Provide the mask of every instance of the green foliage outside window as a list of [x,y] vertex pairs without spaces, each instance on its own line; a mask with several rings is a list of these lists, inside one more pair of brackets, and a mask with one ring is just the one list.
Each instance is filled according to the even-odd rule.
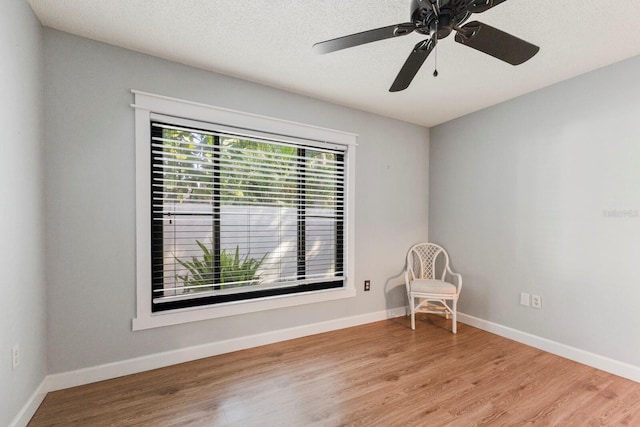
[[[240,257],[239,250],[239,246],[236,246],[235,253],[233,254],[224,249],[220,253],[220,282],[214,285],[220,289],[252,285],[259,283],[260,277],[257,273],[258,268],[261,266],[268,254],[266,254],[260,259],[251,258],[248,252],[244,258]],[[189,287],[189,291],[206,291],[211,290],[213,286],[214,270],[214,252],[208,248],[202,242],[195,240],[203,253],[202,257],[193,256],[191,261],[185,261],[178,258],[175,258],[178,263],[188,270],[187,274],[176,277],[181,281],[185,287]]]
[[[293,207],[298,193],[297,182],[298,172],[295,158],[298,152],[296,147],[264,142],[225,137],[220,137],[220,145],[216,148],[214,135],[174,129],[163,129],[163,143],[165,151],[175,156],[173,160],[165,160],[171,171],[164,175],[164,186],[176,203],[211,203],[214,189],[213,178],[215,173],[219,173],[220,184],[219,190],[221,205],[240,205],[245,202]],[[307,168],[316,172],[332,171],[335,155],[308,149],[304,159]],[[330,195],[334,187],[329,183],[311,181],[306,184],[306,191],[312,194],[319,207],[332,206],[335,202]],[[284,195],[284,199],[273,201],[274,192]],[[243,156],[243,164],[232,163],[237,156]],[[220,154],[216,160],[213,153],[218,150]],[[287,195],[291,197],[291,202],[287,201]],[[267,185],[272,188],[265,189]]]

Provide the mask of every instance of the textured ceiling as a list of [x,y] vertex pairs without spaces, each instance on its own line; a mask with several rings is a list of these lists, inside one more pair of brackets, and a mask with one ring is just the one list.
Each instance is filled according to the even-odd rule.
[[438,44],[438,78],[432,77],[434,54],[429,58],[409,88],[403,92],[389,93],[388,89],[414,45],[424,37],[417,34],[378,42],[324,55],[313,54],[311,47],[316,42],[409,20],[410,0],[143,0],[28,0],[43,25],[74,34],[156,56],[417,124],[432,126],[623,59],[640,54],[640,32],[635,28],[640,16],[640,0],[509,0],[482,14],[473,15],[470,20],[479,20],[540,46],[540,52],[526,64],[514,67],[454,42],[452,35]]

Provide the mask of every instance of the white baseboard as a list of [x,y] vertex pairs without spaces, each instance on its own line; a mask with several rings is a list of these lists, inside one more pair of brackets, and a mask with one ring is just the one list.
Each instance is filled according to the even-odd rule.
[[560,343],[482,319],[462,313],[458,313],[458,320],[462,323],[487,331],[559,356],[614,374],[640,383],[640,367],[619,361]]
[[48,391],[47,387],[46,376],[38,387],[30,397],[20,411],[9,424],[9,427],[26,427],[45,397]]
[[159,368],[226,353],[278,342],[355,326],[401,316],[406,315],[406,307],[392,309],[343,318],[248,336],[154,354],[73,371],[49,375],[45,378],[47,391],[54,391]]

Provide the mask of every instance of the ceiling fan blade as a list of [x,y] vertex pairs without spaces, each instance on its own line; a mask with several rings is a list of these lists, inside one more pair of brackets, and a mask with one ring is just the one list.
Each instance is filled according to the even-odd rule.
[[494,7],[502,3],[507,0],[475,0],[468,6],[468,10],[472,13],[481,13]]
[[437,39],[434,37],[417,43],[398,74],[389,91],[394,92],[402,91],[408,87],[423,64],[437,43]]
[[459,28],[454,41],[470,47],[513,65],[518,65],[523,63],[531,58],[539,51],[539,47],[525,41],[514,36],[483,23],[477,21],[473,21]]
[[405,35],[409,34],[415,30],[419,26],[410,22],[380,28],[345,36],[317,43],[313,45],[313,49],[316,53],[323,54],[361,45],[368,43]]

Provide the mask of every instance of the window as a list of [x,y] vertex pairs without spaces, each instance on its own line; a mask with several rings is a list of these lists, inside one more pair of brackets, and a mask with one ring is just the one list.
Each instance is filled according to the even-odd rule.
[[339,287],[344,287],[343,255],[344,239],[344,150],[315,147],[192,128],[154,121],[151,124],[152,250],[153,311],[158,311]]
[[355,139],[353,135],[146,94],[135,92],[136,99],[137,235],[138,270],[137,287],[138,313],[133,329],[138,329],[353,296],[355,292],[348,275],[352,270],[352,197]]

